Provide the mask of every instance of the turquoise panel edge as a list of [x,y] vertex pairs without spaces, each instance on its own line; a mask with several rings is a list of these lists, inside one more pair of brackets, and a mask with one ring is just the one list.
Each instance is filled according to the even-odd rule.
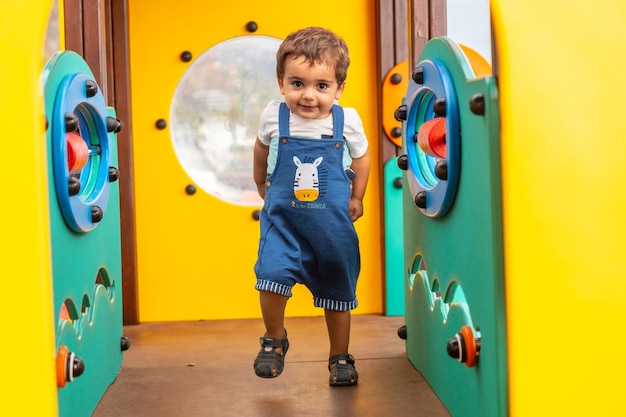
[[396,179],[402,179],[402,172],[397,164],[397,158],[392,158],[384,164],[384,200],[385,260],[385,316],[401,316],[405,314],[404,295],[404,282],[403,259],[404,245],[402,189],[395,186]]

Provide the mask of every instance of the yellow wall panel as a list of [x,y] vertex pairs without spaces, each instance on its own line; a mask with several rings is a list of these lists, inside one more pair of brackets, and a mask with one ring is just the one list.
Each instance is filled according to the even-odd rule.
[[0,414],[8,416],[57,416],[57,406],[51,274],[46,156],[45,158],[45,126],[43,114],[43,98],[39,80],[43,64],[44,34],[52,0],[33,0],[29,2],[4,2],[0,16],[0,49],[4,64],[0,70],[0,118],[3,129],[3,174],[1,179],[3,198],[0,208],[0,227],[3,244],[0,254],[3,300],[0,304],[0,314],[3,319],[3,341],[0,351],[4,360],[2,371],[4,381],[2,385]]
[[[357,313],[382,313],[382,275],[380,225],[378,86],[377,62],[376,5],[375,0],[342,2],[323,0],[314,5],[320,12],[311,13],[290,2],[275,2],[270,6],[262,2],[245,0],[234,3],[194,1],[178,3],[162,0],[139,0],[129,2],[130,57],[133,110],[133,131],[137,232],[139,311],[141,321],[261,317],[253,269],[258,245],[258,223],[251,218],[252,209],[223,202],[201,191],[190,197],[184,194],[185,185],[192,182],[176,158],[168,129],[155,130],[155,122],[159,117],[169,121],[171,100],[178,83],[190,64],[180,61],[181,52],[190,51],[195,59],[211,47],[229,39],[247,35],[246,22],[257,22],[258,31],[253,34],[280,38],[304,26],[317,25],[331,28],[345,38],[350,49],[351,59],[346,91],[341,100],[341,105],[358,109],[370,142],[373,163],[365,203],[365,216],[355,224],[361,238],[362,270],[358,288],[359,307]],[[293,316],[322,314],[322,310],[313,308],[310,294],[298,287],[286,313]]]
[[626,367],[619,353],[626,340],[622,327],[626,317],[626,258],[624,254],[626,230],[626,195],[624,191],[626,142],[622,139],[626,128],[626,83],[623,72],[626,61],[626,3],[611,1],[504,1],[492,1],[497,46],[502,117],[502,163],[504,235],[511,416],[547,415],[622,415],[626,412],[621,379]]

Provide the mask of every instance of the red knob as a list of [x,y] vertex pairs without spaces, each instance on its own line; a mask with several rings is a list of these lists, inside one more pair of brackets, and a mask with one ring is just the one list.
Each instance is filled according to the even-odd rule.
[[70,172],[78,172],[84,168],[89,158],[89,149],[86,143],[81,136],[73,132],[66,133],[68,166]]
[[432,156],[436,156],[442,158],[446,158],[446,134],[445,117],[437,117],[424,122],[421,126],[418,132],[417,138],[420,149],[425,153]]

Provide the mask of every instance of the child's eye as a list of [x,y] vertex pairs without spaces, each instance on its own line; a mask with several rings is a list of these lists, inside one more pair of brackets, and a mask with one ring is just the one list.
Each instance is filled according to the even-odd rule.
[[303,86],[303,83],[300,81],[294,81],[293,84],[294,87],[298,87],[298,88]]
[[329,86],[325,83],[319,83],[318,86],[319,89],[322,90],[329,88],[327,87]]

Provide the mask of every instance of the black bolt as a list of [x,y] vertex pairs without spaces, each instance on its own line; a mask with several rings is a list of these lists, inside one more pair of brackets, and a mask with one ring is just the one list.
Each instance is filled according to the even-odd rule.
[[261,211],[259,210],[254,210],[252,213],[252,218],[257,221],[260,220]]
[[433,106],[433,110],[436,116],[439,117],[445,117],[446,115],[446,102],[445,98],[437,98],[434,103]]
[[251,21],[246,24],[246,29],[249,33],[253,33],[257,31],[258,29],[258,25],[256,22],[252,21]]
[[93,80],[87,80],[85,83],[85,93],[87,98],[93,97],[97,94],[98,90],[98,88],[97,83]]
[[155,124],[156,128],[160,130],[162,130],[166,128],[167,124],[167,122],[163,119],[158,119]]
[[190,184],[186,186],[185,190],[186,194],[190,195],[190,196],[195,194],[197,190],[195,186],[192,184]]
[[419,67],[416,67],[412,75],[412,78],[415,83],[422,85],[424,82],[424,72],[423,68],[418,66]]
[[405,105],[401,105],[395,110],[394,115],[395,119],[398,121],[406,121],[407,117],[407,106]]
[[108,172],[108,178],[109,182],[114,182],[118,180],[120,175],[118,168],[114,167],[109,167]]
[[448,177],[447,168],[447,161],[445,160],[441,160],[436,163],[434,171],[436,176],[441,180],[442,180],[446,181]]
[[68,192],[69,196],[74,196],[80,193],[81,185],[80,179],[73,175],[70,175],[68,179]]
[[408,157],[406,154],[398,157],[397,162],[398,167],[402,170],[407,170],[408,168]]
[[426,192],[424,191],[419,191],[415,197],[415,203],[417,207],[421,209],[425,209],[427,201],[426,196]]
[[456,334],[458,335],[454,337],[450,339],[449,339],[446,345],[446,350],[449,356],[453,358],[458,360],[461,359],[461,354],[462,356],[461,350],[460,341],[458,336],[463,337],[459,334]]
[[480,93],[476,93],[471,97],[469,102],[470,110],[476,115],[484,115],[485,111],[485,104],[484,95]]
[[399,328],[398,327],[397,333],[399,337],[400,338],[404,340],[408,339],[407,338],[407,329],[406,325],[404,325]]
[[68,380],[72,380],[73,378],[81,376],[84,373],[85,367],[84,361],[79,357],[74,355],[73,360],[71,365],[71,369],[68,369],[68,372],[71,372],[71,377],[66,379]]
[[127,337],[123,336],[121,338],[120,345],[121,351],[125,351],[129,349],[131,345],[130,342],[130,341]]
[[401,177],[397,177],[393,182],[393,184],[394,188],[399,189],[403,188],[402,187],[402,179]]
[[103,217],[103,213],[102,209],[98,206],[93,206],[92,205],[91,210],[92,223],[97,223],[101,221]]
[[181,61],[185,62],[189,62],[192,60],[193,56],[191,52],[189,51],[183,51],[180,55],[180,57]]
[[390,78],[390,80],[391,84],[396,85],[401,83],[402,82],[402,78],[401,74],[397,73],[394,73]]
[[109,132],[118,133],[122,130],[123,126],[122,122],[120,120],[113,117],[108,116],[106,120],[107,127],[107,131]]
[[390,131],[392,137],[395,138],[401,137],[402,133],[402,129],[399,127],[394,127],[393,129],[392,127],[391,133]]
[[72,113],[66,113],[65,116],[65,126],[66,132],[76,132],[78,129],[79,125],[78,118]]

